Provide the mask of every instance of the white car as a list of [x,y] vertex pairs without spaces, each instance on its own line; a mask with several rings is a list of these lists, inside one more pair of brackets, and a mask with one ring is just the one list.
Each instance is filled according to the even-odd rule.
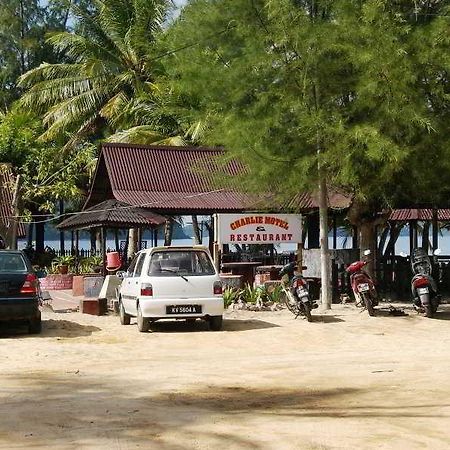
[[140,251],[131,262],[127,272],[118,273],[119,277],[123,278],[119,293],[119,308],[120,320],[123,325],[129,325],[131,317],[136,317],[139,331],[143,332],[148,331],[152,322],[162,319],[180,319],[193,320],[200,318],[208,321],[211,330],[219,331],[222,326],[224,306],[221,281],[207,248],[200,246],[174,246],[172,247],[156,247]]

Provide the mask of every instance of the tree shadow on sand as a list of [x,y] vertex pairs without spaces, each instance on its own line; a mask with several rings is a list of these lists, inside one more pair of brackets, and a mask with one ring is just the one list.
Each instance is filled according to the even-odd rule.
[[[233,443],[234,448],[261,449],[262,446],[241,435],[237,436],[234,429],[229,427],[227,432],[215,432],[212,420],[213,415],[231,423],[244,423],[247,417],[270,416],[272,421],[300,419],[367,418],[413,418],[442,417],[443,411],[448,405],[443,403],[425,404],[419,401],[415,404],[398,402],[395,406],[383,404],[383,399],[374,400],[365,396],[369,391],[354,388],[309,389],[270,387],[251,388],[247,386],[199,385],[195,387],[179,385],[179,390],[158,391],[155,385],[130,377],[131,390],[111,378],[103,380],[88,376],[78,371],[64,376],[42,371],[29,373],[4,375],[7,397],[0,407],[0,435],[13,437],[15,443],[25,442],[25,436],[33,436],[33,446],[59,447],[69,443],[73,446],[107,436],[111,443],[126,443],[127,447],[140,446],[165,450],[193,449],[204,440],[215,445],[211,448],[228,448]],[[181,445],[173,442],[173,434],[186,437]]]
[[95,326],[83,325],[73,321],[48,319],[42,321],[42,332],[39,334],[28,334],[28,325],[21,323],[6,323],[0,324],[0,338],[41,338],[56,337],[73,338],[92,335],[95,332],[101,331],[101,329]]

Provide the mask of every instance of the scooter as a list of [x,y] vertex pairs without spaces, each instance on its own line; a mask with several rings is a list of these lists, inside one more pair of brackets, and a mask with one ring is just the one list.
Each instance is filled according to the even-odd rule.
[[413,277],[411,283],[411,288],[413,299],[413,304],[419,312],[424,312],[426,317],[432,318],[436,312],[439,305],[441,296],[439,295],[436,281],[431,277],[432,269],[430,259],[426,251],[420,247],[413,250],[411,257],[411,268],[413,273]]
[[[374,306],[378,306],[378,298],[375,286],[373,281],[369,274],[363,269],[368,263],[368,261],[361,260],[352,263],[345,269],[350,275],[350,282],[357,306],[363,305],[367,309],[369,316],[375,316],[375,311]],[[363,255],[367,256],[370,254],[370,250],[366,250]]]
[[[295,274],[295,272],[298,268],[297,262],[292,262],[287,264],[281,269],[279,273],[282,278],[282,287],[285,294],[285,302],[288,309],[294,314],[296,319],[299,315],[306,317],[308,322],[312,322],[311,310],[318,307],[317,303],[311,299],[307,280],[301,274]],[[303,266],[303,270],[307,268]]]

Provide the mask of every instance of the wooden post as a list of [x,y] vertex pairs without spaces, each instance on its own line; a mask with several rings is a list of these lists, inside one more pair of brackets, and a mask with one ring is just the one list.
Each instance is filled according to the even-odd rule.
[[[63,230],[60,230],[60,246],[61,254],[64,255],[65,251],[65,235]],[[61,217],[64,213],[64,202],[61,198],[59,201],[59,213]]]
[[101,242],[102,258],[103,262],[102,267],[102,274],[104,277],[107,273],[106,266],[106,238],[107,234],[105,228],[106,227],[101,227]]
[[333,213],[332,221],[333,233],[333,249],[336,250],[337,248],[337,222],[336,215],[337,214]]
[[140,251],[142,248],[142,234],[143,236],[142,228],[140,227],[138,228],[137,229],[137,251]]
[[75,251],[77,258],[79,255],[79,230],[76,230],[75,233]]
[[119,231],[116,227],[114,230],[115,243],[116,251],[119,252],[120,250],[119,235]]
[[303,243],[298,243],[297,246],[297,261],[298,271],[301,275],[303,272],[303,268],[302,270],[303,264]]
[[433,208],[432,215],[432,243],[433,253],[438,247],[438,210],[435,208]]
[[411,221],[409,221],[409,232],[410,250],[410,254],[411,256],[414,248],[413,224],[413,222]]

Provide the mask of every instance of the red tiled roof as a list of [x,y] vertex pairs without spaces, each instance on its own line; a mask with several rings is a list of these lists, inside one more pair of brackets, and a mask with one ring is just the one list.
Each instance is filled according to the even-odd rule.
[[[224,212],[238,212],[262,209],[287,209],[297,211],[318,207],[314,197],[308,194],[300,194],[282,207],[278,201],[271,201],[265,196],[258,196],[237,191],[230,186],[230,179],[245,172],[245,167],[241,162],[227,158],[226,150],[215,148],[153,146],[110,143],[103,143],[96,174],[85,208],[107,198],[113,198],[129,204],[149,208],[166,213],[182,214]],[[332,194],[330,198],[330,206],[336,208],[345,208],[349,206],[350,199],[339,194]]]
[[[433,209],[394,209],[391,213],[388,220],[395,221],[431,221],[433,218]],[[437,215],[438,221],[450,221],[450,209],[437,209]]]

